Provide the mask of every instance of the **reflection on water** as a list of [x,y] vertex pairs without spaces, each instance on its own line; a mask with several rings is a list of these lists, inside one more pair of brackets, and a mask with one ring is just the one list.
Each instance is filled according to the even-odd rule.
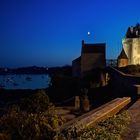
[[28,75],[24,74],[22,75],[0,75],[0,88],[11,89],[37,89],[46,88],[48,87],[50,82],[50,78],[49,75],[44,74],[36,75]]

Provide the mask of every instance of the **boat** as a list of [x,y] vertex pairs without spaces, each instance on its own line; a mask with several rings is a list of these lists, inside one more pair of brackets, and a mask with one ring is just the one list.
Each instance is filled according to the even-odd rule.
[[31,81],[33,79],[30,77],[26,77],[27,82],[28,81]]
[[1,84],[0,85],[0,89],[4,89],[5,87],[5,85]]
[[6,82],[10,82],[13,83],[14,82],[11,78],[7,78],[6,81]]
[[13,84],[14,86],[18,86],[20,84],[14,83]]

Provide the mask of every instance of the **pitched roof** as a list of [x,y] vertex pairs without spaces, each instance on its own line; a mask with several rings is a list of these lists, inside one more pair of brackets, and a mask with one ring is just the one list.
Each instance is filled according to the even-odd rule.
[[128,59],[128,58],[124,50],[123,48],[119,56],[118,55],[118,59]]
[[105,53],[105,45],[107,44],[103,43],[100,43],[96,44],[84,44],[82,48],[82,53]]
[[72,63],[80,62],[81,60],[81,56],[77,58],[72,61]]

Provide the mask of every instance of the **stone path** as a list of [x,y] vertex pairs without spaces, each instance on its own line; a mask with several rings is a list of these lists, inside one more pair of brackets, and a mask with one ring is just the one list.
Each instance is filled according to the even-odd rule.
[[75,115],[70,111],[74,110],[74,107],[56,107],[56,114],[63,116],[66,120],[67,121],[69,121],[77,117],[75,116],[77,115]]
[[132,121],[130,122],[128,130],[126,134],[124,134],[123,139],[124,140],[140,140],[140,99],[136,101],[128,110],[131,114],[132,118]]

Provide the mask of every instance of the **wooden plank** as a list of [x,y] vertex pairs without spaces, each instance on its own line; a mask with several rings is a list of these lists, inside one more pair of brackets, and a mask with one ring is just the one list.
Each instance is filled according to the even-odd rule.
[[99,122],[108,118],[109,117],[113,116],[114,115],[124,108],[125,107],[131,102],[131,98],[129,97],[125,97],[121,98],[118,98],[110,102],[109,102],[106,104],[96,109],[96,110],[97,111],[93,110],[85,114],[70,121],[65,124],[56,130],[62,131],[60,132],[67,131],[69,129],[73,128],[75,129],[77,133],[81,131],[83,129],[90,126],[95,125]]

